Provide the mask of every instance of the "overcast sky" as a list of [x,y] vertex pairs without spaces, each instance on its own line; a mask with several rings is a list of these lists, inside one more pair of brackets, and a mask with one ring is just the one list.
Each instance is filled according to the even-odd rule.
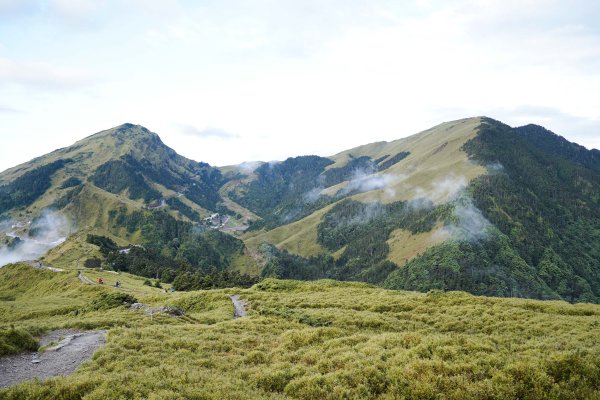
[[302,154],[329,155],[360,144],[404,137],[448,120],[484,114],[512,125],[537,123],[587,147],[600,148],[600,1],[506,0],[413,1],[385,0],[245,0],[234,1],[131,0],[0,0],[0,171],[68,144],[94,133],[127,122],[140,124],[159,134],[165,143],[184,156],[218,166],[253,160],[274,160]]

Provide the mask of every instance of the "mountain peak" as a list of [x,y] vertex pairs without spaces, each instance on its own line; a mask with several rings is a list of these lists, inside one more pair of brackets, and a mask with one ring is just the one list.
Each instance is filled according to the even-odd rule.
[[82,141],[106,137],[112,137],[124,139],[127,138],[140,138],[147,137],[158,138],[158,135],[152,132],[146,128],[144,126],[130,123],[125,123],[109,129],[98,132],[82,140]]

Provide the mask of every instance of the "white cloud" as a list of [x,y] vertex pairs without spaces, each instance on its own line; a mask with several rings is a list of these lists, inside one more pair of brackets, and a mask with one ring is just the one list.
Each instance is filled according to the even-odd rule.
[[48,63],[36,62],[27,62],[6,58],[0,58],[0,84],[14,84],[41,90],[60,90],[80,88],[95,83],[97,78],[90,72],[69,68],[59,67]]
[[464,197],[455,202],[454,215],[454,221],[443,229],[440,233],[449,235],[458,238],[469,240],[479,240],[484,239],[489,235],[489,231],[492,227],[492,224],[484,217],[482,213],[473,203],[469,197]]
[[427,204],[436,203],[438,204],[456,199],[464,190],[467,186],[468,182],[467,178],[463,176],[448,175],[448,176],[442,178],[431,182],[431,186],[429,188],[417,187],[415,188],[412,200],[416,201],[415,206],[421,205],[424,198]]
[[240,137],[238,135],[224,130],[220,128],[208,127],[201,129],[188,125],[181,125],[180,130],[183,134],[200,138],[210,138],[226,140],[235,139]]
[[[219,165],[236,164],[249,159],[281,159],[300,154],[329,155],[354,146],[378,140],[392,140],[426,129],[443,121],[485,114],[513,125],[535,122],[588,147],[600,147],[598,131],[600,127],[600,2],[590,1],[527,0],[485,1],[480,0],[396,2],[391,0],[322,2],[318,0],[269,2],[189,3],[175,1],[137,0],[96,2],[56,0],[53,7],[39,8],[39,2],[30,2],[13,16],[29,13],[31,29],[23,30],[23,18],[5,18],[0,26],[0,83],[3,87],[3,103],[28,111],[27,115],[11,115],[2,130],[13,139],[11,150],[0,150],[0,170],[13,165],[15,154],[31,156],[31,142],[42,143],[46,134],[64,146],[92,132],[133,120],[160,134],[164,141],[186,156]],[[190,121],[196,127],[218,126],[238,135],[225,152],[208,151],[197,138],[173,128],[172,121]],[[75,35],[68,19],[96,26]],[[86,93],[100,75],[103,85],[94,85],[92,96]],[[525,113],[520,106],[533,107]]]
[[344,188],[340,190],[338,194],[342,196],[351,193],[357,192],[359,193],[383,189],[386,194],[390,197],[394,197],[395,193],[394,189],[392,188],[393,184],[405,178],[404,176],[384,173],[380,174],[373,173],[372,171],[359,169],[359,170],[354,171],[352,178]]

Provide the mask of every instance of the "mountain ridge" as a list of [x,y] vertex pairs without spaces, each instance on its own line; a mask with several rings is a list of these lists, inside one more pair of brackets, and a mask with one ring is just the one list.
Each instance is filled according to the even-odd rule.
[[[361,280],[393,288],[425,290],[436,288],[506,296],[564,298],[573,301],[597,301],[600,294],[600,280],[594,258],[599,249],[592,243],[597,227],[582,220],[577,215],[600,201],[593,193],[600,187],[598,154],[535,125],[513,128],[486,117],[473,117],[443,123],[414,135],[388,142],[379,141],[346,150],[329,157],[299,155],[280,162],[218,168],[182,157],[163,143],[158,135],[141,126],[127,123],[97,133],[0,174],[3,214],[16,219],[35,218],[43,209],[54,208],[71,217],[79,231],[108,236],[120,243],[140,243],[174,260],[173,269],[185,261],[195,268],[234,270],[281,278]],[[523,237],[540,234],[544,229],[583,240],[584,264],[570,257],[564,243],[551,239],[536,240],[534,253],[521,243]],[[550,212],[555,208],[574,210],[570,222],[584,231],[569,233]],[[144,273],[172,277],[178,272],[150,261],[156,270],[144,269]],[[26,196],[18,193],[29,180],[39,185],[38,191]],[[84,236],[76,235],[60,248],[77,249]],[[213,226],[202,218],[221,212],[224,218]],[[60,263],[61,249],[48,254],[52,261]],[[205,236],[213,227],[228,233],[221,235]],[[526,186],[539,191],[533,199],[527,198]],[[510,204],[503,196],[510,192],[519,199]],[[561,181],[559,176],[571,176],[575,187]],[[519,204],[531,206],[527,213],[514,206]],[[481,266],[475,267],[468,257],[480,260]],[[538,215],[538,221],[528,221],[528,215]],[[479,267],[479,275],[465,273]],[[555,203],[536,200],[541,195]],[[98,254],[86,247],[85,255]],[[549,171],[555,171],[556,177],[546,176]],[[564,202],[573,196],[575,203]],[[141,254],[149,260],[155,256]],[[517,177],[528,176],[529,181]]]

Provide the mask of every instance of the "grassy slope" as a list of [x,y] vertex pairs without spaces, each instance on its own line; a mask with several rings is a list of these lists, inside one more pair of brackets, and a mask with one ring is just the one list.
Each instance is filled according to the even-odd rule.
[[[468,160],[468,155],[460,149],[464,143],[476,136],[478,128],[481,122],[481,118],[470,118],[444,123],[417,134],[388,143],[380,142],[363,146],[343,152],[331,157],[336,163],[329,167],[343,166],[349,159],[349,155],[358,156],[366,155],[376,159],[387,154],[392,156],[403,151],[409,151],[410,155],[390,168],[379,173],[396,176],[389,188],[393,190],[393,194],[382,190],[367,192],[353,197],[354,199],[364,201],[377,201],[388,203],[400,200],[409,200],[415,197],[417,187],[429,193],[435,183],[449,176],[462,177],[469,181],[486,172],[484,168],[474,164]],[[348,183],[343,183],[324,190],[323,193],[334,194]],[[439,202],[446,202],[446,198],[442,196],[435,199]]]
[[[379,201],[385,203],[401,200],[409,200],[424,192],[431,192],[434,185],[448,177],[453,178],[464,177],[466,183],[480,175],[485,173],[485,169],[469,161],[466,153],[461,150],[462,145],[476,135],[481,118],[471,118],[462,120],[447,122],[415,135],[391,142],[378,142],[348,150],[331,157],[336,162],[327,168],[344,166],[351,156],[367,156],[376,159],[385,155],[393,156],[403,151],[410,151],[410,155],[388,169],[379,173],[393,176],[391,188],[393,195],[388,191],[378,190],[351,196],[358,201]],[[271,243],[292,253],[307,257],[321,253],[323,249],[317,242],[317,227],[322,217],[332,206],[328,206],[298,221],[267,231],[249,233],[244,239],[250,247],[265,242]],[[438,243],[441,236],[437,236],[434,232],[428,234],[412,235],[408,232],[397,232],[389,242],[391,249],[389,259],[401,265],[426,249]],[[322,190],[324,194],[333,195],[348,183],[347,182]],[[437,202],[442,203],[446,201],[445,193],[440,192],[439,196],[434,196]]]
[[88,304],[102,292],[114,289],[81,285],[73,273],[56,274],[23,266],[10,266],[0,270],[0,290],[9,292],[15,300],[0,302],[0,326],[11,324],[34,332],[64,327],[109,328],[108,344],[72,376],[22,384],[0,393],[0,397],[9,399],[46,398],[76,399],[135,398],[271,399],[288,398],[312,399],[361,398],[487,398],[491,399],[532,398],[599,398],[600,364],[600,306],[524,300],[475,297],[461,292],[420,294],[379,289],[367,285],[327,281],[303,282],[267,280],[251,289],[234,291],[249,301],[251,312],[248,318],[231,320],[232,307],[226,295],[233,290],[203,291],[168,295],[158,291],[135,295],[143,302],[155,305],[174,304],[187,310],[186,317],[149,316],[123,308],[90,312]]
[[399,266],[402,266],[412,259],[422,254],[429,248],[443,242],[449,238],[449,234],[440,226],[429,232],[414,234],[409,231],[400,229],[393,231],[390,238],[387,242],[390,248],[388,256],[389,260],[395,263]]
[[322,218],[334,205],[330,205],[321,209],[298,221],[285,225],[281,226],[269,231],[250,232],[245,236],[244,240],[247,245],[252,248],[256,247],[264,242],[271,243],[292,253],[301,255],[306,257],[316,255],[325,251],[317,241],[317,232],[316,228]]

